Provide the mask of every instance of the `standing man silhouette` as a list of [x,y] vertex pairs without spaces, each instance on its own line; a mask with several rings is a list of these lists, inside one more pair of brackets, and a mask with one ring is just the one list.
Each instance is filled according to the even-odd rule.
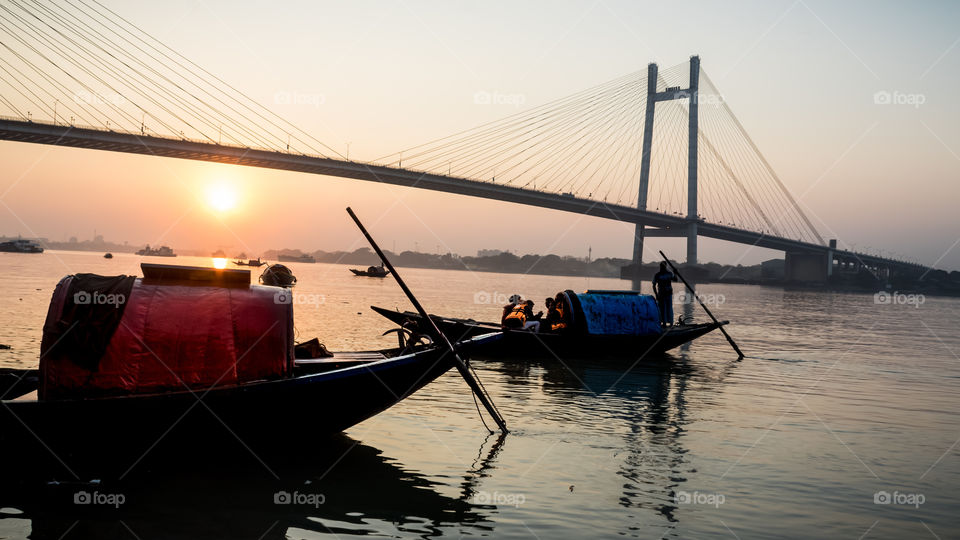
[[663,326],[669,325],[673,326],[672,287],[672,283],[678,281],[676,276],[671,272],[667,270],[667,266],[665,262],[661,262],[659,268],[661,269],[653,276],[653,288],[659,310],[660,317],[660,321]]

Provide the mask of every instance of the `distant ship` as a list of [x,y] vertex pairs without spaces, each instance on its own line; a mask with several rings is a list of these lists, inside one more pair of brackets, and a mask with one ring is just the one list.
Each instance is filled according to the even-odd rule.
[[45,250],[33,241],[21,239],[10,241],[0,243],[0,252],[23,253],[41,253]]
[[212,258],[228,258],[223,250],[218,250],[214,252],[211,255]]
[[136,252],[137,255],[146,256],[174,257],[177,256],[170,247],[166,246],[161,246],[155,249],[151,249],[148,244],[146,247]]
[[315,263],[316,261],[314,257],[310,255],[306,254],[302,254],[298,256],[280,254],[277,259],[281,262],[294,262],[311,263]]

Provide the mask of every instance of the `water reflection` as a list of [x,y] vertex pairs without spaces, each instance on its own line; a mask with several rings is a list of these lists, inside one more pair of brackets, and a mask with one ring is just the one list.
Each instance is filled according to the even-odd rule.
[[491,472],[494,468],[494,464],[502,449],[507,435],[501,432],[493,432],[488,435],[481,446],[471,467],[464,475],[461,484],[461,501],[468,501],[475,500],[477,489],[482,480],[491,476]]
[[19,520],[29,520],[32,539],[84,537],[109,538],[191,537],[208,538],[281,538],[316,534],[400,534],[404,536],[434,537],[443,534],[442,528],[493,530],[493,524],[470,505],[477,483],[485,476],[503,441],[496,441],[465,474],[459,499],[442,494],[437,483],[382,454],[380,450],[344,436],[333,437],[323,448],[290,448],[282,462],[269,461],[269,469],[255,463],[191,464],[188,454],[167,460],[181,466],[150,467],[120,481],[24,484],[0,487],[0,507],[11,509],[0,513],[0,532],[17,528]]
[[[720,382],[738,364],[734,361],[722,366],[700,366],[682,352],[675,355],[665,355],[640,360],[598,356],[591,358],[540,358],[533,363],[507,360],[490,363],[512,379],[527,376],[527,384],[535,384],[537,379],[530,370],[539,370],[540,392],[552,402],[543,407],[560,422],[577,423],[580,435],[616,449],[617,475],[623,479],[619,501],[620,507],[650,510],[664,517],[667,525],[678,524],[676,495],[683,490],[687,477],[696,472],[683,445],[690,401],[687,396],[697,381]],[[631,524],[622,534],[635,535],[640,529]],[[612,438],[623,442],[607,443]]]

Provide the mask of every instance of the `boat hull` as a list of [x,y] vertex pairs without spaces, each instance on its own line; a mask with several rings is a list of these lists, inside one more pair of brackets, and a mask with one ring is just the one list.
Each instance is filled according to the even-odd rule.
[[353,269],[349,269],[353,274],[357,276],[370,277],[384,278],[388,276],[390,272],[382,273],[371,273],[368,271],[359,270]]
[[[0,413],[0,458],[6,463],[29,463],[55,477],[75,475],[86,467],[93,467],[99,474],[120,473],[145,455],[155,453],[190,456],[198,452],[231,452],[258,456],[293,451],[288,445],[308,446],[382,412],[437,378],[453,366],[452,358],[438,347],[429,347],[415,353],[293,378],[205,390],[78,400],[38,401],[4,401]],[[466,344],[468,349],[483,339]]]

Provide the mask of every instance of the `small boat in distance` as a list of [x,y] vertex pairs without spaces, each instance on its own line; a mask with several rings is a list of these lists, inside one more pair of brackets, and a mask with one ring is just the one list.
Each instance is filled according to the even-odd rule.
[[148,243],[145,248],[137,251],[136,254],[142,256],[176,257],[176,255],[171,247],[165,246],[161,246],[153,250]]
[[233,264],[241,266],[245,266],[258,267],[267,263],[259,258],[255,259],[248,259],[247,261],[239,260],[234,260]]
[[390,272],[382,264],[379,266],[370,266],[365,270],[349,269],[353,274],[357,276],[376,277],[381,278],[386,277]]
[[34,241],[18,238],[17,240],[7,241],[0,243],[0,252],[21,253],[41,253],[45,250]]
[[111,259],[113,258],[113,254],[109,252],[106,252],[103,257],[106,259]]
[[285,254],[279,254],[277,259],[281,262],[294,262],[311,263],[315,263],[316,261],[314,257],[308,254],[293,255]]
[[227,257],[224,251],[219,249],[214,252],[211,255],[212,258],[221,259],[226,259]]

